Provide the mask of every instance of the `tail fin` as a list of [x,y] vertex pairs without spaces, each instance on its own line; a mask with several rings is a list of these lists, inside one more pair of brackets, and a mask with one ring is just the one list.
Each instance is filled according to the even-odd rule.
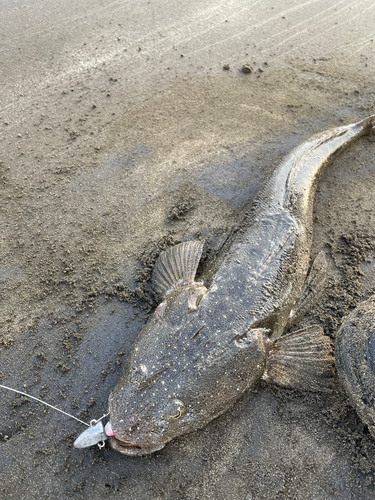
[[280,337],[276,341],[268,340],[267,344],[266,365],[266,371],[263,379],[276,383],[278,385],[289,387],[294,387],[317,392],[327,392],[331,390],[331,386],[334,362],[330,340],[324,333],[320,326],[314,325],[293,333]]

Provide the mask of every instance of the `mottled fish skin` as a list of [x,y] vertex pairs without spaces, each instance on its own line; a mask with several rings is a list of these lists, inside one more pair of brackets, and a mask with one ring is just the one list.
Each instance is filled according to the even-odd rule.
[[[266,367],[267,338],[274,340],[284,333],[291,310],[301,293],[308,271],[312,238],[312,214],[314,197],[319,175],[336,154],[363,134],[369,133],[375,122],[375,115],[363,121],[320,134],[294,149],[276,169],[257,199],[249,216],[249,223],[246,230],[238,232],[226,253],[221,255],[203,278],[207,291],[201,284],[193,283],[178,287],[169,293],[136,338],[127,359],[123,374],[109,399],[110,427],[112,436],[109,440],[113,448],[128,455],[144,455],[158,450],[175,437],[202,427],[230,407],[236,399],[264,375]],[[196,299],[197,307],[190,307]]]

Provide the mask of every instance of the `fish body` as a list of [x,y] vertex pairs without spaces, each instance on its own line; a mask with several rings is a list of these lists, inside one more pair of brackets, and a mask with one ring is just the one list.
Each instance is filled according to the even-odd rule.
[[294,149],[277,168],[256,200],[246,222],[245,229],[238,231],[227,251],[223,252],[203,277],[205,284],[193,281],[202,250],[201,242],[186,242],[167,250],[159,259],[154,270],[154,288],[162,300],[154,314],[136,337],[126,362],[123,374],[109,398],[110,420],[105,429],[112,448],[129,455],[144,455],[160,449],[173,438],[202,427],[227,409],[249,388],[262,378],[284,385],[297,385],[313,390],[319,386],[319,376],[331,369],[333,360],[328,341],[319,327],[311,327],[307,332],[284,335],[291,313],[301,293],[308,273],[312,238],[312,214],[314,197],[319,175],[337,153],[360,136],[370,131],[375,122],[373,116],[358,123],[338,128],[315,137]]

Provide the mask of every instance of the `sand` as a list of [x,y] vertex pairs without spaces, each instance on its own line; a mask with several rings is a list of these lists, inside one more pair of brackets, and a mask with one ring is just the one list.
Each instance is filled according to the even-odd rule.
[[[56,3],[49,0],[42,4],[9,2],[0,7],[2,40],[0,71],[2,85],[0,115],[0,210],[2,221],[0,260],[0,383],[32,394],[88,422],[106,413],[106,402],[121,373],[130,345],[156,304],[149,292],[151,270],[160,251],[176,242],[199,237],[206,239],[205,260],[208,265],[280,160],[294,146],[325,129],[357,121],[374,112],[374,6],[368,1],[334,3],[323,1],[253,2],[229,1],[151,2],[67,1]],[[295,499],[374,498],[375,444],[336,380],[332,394],[314,394],[261,385],[245,394],[231,410],[200,431],[181,437],[150,457],[129,458],[107,448],[74,449],[71,445],[84,426],[43,406],[4,390],[0,391],[0,497],[5,499],[64,498],[189,499]],[[328,287],[300,324],[320,323],[333,342],[343,316],[374,292],[375,202],[374,137],[363,137],[335,160],[320,180],[315,202],[312,258],[323,249],[328,259]]]

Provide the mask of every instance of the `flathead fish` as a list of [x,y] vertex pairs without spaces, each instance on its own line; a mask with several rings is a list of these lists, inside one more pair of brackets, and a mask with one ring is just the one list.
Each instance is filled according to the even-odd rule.
[[168,442],[176,437],[200,428],[224,412],[249,388],[263,378],[283,386],[294,386],[311,390],[323,390],[333,366],[333,359],[330,343],[320,327],[314,326],[286,335],[308,275],[312,237],[312,216],[314,196],[319,176],[334,155],[362,135],[370,132],[375,122],[375,114],[358,123],[340,127],[316,136],[294,149],[277,168],[256,200],[244,229],[237,232],[232,242],[203,277],[204,283],[194,281],[202,250],[202,242],[185,242],[169,249],[160,256],[154,268],[153,287],[161,301],[153,315],[135,339],[125,365],[123,374],[109,398],[110,419],[104,430],[113,448],[127,455],[145,455],[160,449]]

